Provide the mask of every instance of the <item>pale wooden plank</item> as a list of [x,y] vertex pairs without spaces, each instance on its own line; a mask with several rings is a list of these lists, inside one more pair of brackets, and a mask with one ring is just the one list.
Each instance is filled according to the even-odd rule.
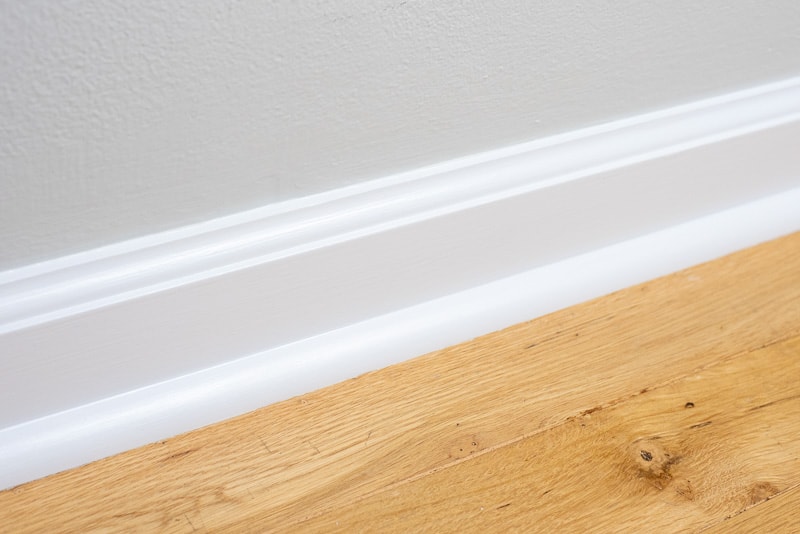
[[770,498],[754,506],[703,531],[704,534],[739,534],[750,533],[795,534],[800,532],[800,485],[797,485]]
[[530,532],[662,532],[695,531],[738,512],[800,482],[800,337],[732,359],[613,407],[578,416],[564,424],[524,440],[320,516],[300,526],[304,531],[451,532],[521,531]]
[[558,425],[581,411],[612,404],[745,351],[800,333],[800,233],[706,264],[401,364],[242,416],[232,420],[0,493],[0,529],[13,524],[14,531],[95,530],[127,528],[173,532],[251,525],[258,530],[283,528],[406,480],[456,464],[476,452],[492,449]]

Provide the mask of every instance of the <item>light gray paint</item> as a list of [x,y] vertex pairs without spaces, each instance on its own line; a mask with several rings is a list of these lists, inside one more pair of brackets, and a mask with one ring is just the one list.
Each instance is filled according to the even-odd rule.
[[792,0],[545,1],[441,2],[366,0],[247,2],[200,0],[182,2],[103,0],[63,2],[2,0],[0,10],[0,268],[8,268],[277,201],[306,195],[439,161],[790,76],[800,74],[800,4]]

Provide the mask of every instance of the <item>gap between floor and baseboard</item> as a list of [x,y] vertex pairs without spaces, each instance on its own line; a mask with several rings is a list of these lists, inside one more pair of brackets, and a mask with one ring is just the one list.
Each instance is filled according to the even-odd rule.
[[26,267],[0,273],[0,348],[3,368],[0,389],[0,488],[13,485],[201,426],[498,329],[800,229],[800,77],[488,153]]

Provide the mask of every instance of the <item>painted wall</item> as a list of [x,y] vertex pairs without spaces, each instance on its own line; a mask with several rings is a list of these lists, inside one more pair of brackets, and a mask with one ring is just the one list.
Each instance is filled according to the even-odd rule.
[[81,0],[69,2],[0,0],[0,270],[136,236],[361,181],[435,162],[720,93],[800,74],[800,4],[794,0],[675,0],[631,1],[514,0],[449,2],[388,0],[244,1]]

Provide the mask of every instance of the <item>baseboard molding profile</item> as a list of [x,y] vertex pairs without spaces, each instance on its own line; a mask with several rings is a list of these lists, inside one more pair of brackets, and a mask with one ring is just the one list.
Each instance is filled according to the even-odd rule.
[[470,157],[0,273],[0,488],[5,488],[212,423],[584,301],[659,276],[800,230],[800,78],[796,78]]

